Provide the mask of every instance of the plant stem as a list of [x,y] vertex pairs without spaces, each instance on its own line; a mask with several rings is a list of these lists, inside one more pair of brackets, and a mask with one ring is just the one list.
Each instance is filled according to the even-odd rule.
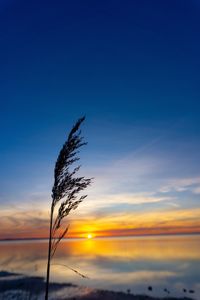
[[47,268],[46,283],[46,287],[45,300],[48,300],[49,284],[50,267],[51,258],[51,254],[52,238],[52,232],[53,216],[53,209],[54,211],[53,202],[51,208],[50,222],[49,233],[49,237],[48,254]]

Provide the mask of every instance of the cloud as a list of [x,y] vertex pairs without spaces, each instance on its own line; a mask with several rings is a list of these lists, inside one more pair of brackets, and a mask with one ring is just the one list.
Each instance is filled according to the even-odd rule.
[[132,207],[133,205],[132,209],[134,210],[134,206],[142,206],[140,207],[141,211],[144,205],[153,204],[163,202],[167,202],[172,203],[173,200],[175,200],[175,197],[165,196],[157,196],[150,193],[146,193],[136,194],[126,193],[122,194],[118,193],[119,194],[106,194],[98,196],[98,195],[94,198],[90,198],[82,203],[80,209],[80,214],[87,214],[104,209],[105,210],[111,207],[114,211],[120,204],[121,209],[126,206],[128,205],[130,210],[131,205]]
[[39,210],[25,210],[23,211],[11,210],[6,212],[6,211],[0,213],[0,238],[13,238],[36,237],[46,237],[47,235],[49,224],[49,215],[47,212]]
[[114,160],[107,164],[87,170],[87,173],[92,175],[94,178],[93,183],[91,187],[90,192],[101,193],[110,193],[114,191],[121,191],[121,192],[137,190],[138,186],[142,184],[144,189],[146,184],[147,186],[149,181],[145,179],[154,178],[159,171],[163,169],[163,160],[159,159],[159,157],[154,157],[149,155],[145,155],[139,156],[133,154],[135,153],[130,153],[122,158]]
[[200,182],[200,177],[193,177],[187,178],[187,177],[185,178],[177,178],[168,180],[168,181],[165,185],[160,188],[160,192],[165,193],[167,193],[173,191],[180,192],[189,191],[193,193],[198,194],[200,193],[200,186],[199,188]]
[[[120,159],[116,159],[106,165],[94,169],[87,170],[89,174],[93,174],[94,178],[93,184],[91,186],[87,191],[88,197],[85,202],[88,204],[83,204],[82,209],[87,210],[92,212],[98,209],[107,208],[122,205],[141,205],[141,211],[145,204],[155,203],[159,203],[159,207],[163,202],[163,209],[166,203],[171,206],[176,207],[183,205],[189,191],[194,195],[190,195],[190,203],[199,206],[196,201],[195,194],[199,194],[200,178],[199,176],[184,177],[184,173],[178,171],[182,170],[182,161],[179,167],[180,161],[169,160],[166,156],[160,155],[155,156],[155,153],[145,153],[138,151],[138,153],[132,152]],[[177,173],[177,177],[173,176]],[[186,192],[183,197],[182,198],[184,192]]]
[[97,214],[79,215],[77,211],[71,218],[72,224],[71,231],[75,233],[76,232],[81,235],[87,232],[93,232],[99,235],[127,235],[150,234],[173,233],[185,233],[200,232],[200,209],[188,209],[172,208],[167,210],[153,211],[128,211],[120,212],[114,211],[105,213],[102,215]]
[[174,207],[180,207],[180,204],[173,202],[167,202],[168,205]]
[[[69,235],[72,236],[81,236],[88,232],[93,232],[97,235],[116,235],[149,234],[172,233],[185,233],[200,232],[200,209],[180,209],[176,207],[175,209],[148,211],[139,211],[129,210],[123,211],[105,210],[101,215],[98,210],[93,213],[89,212],[81,213],[77,209],[67,220],[67,222],[71,223]],[[35,211],[18,212],[14,211],[9,214],[0,213],[0,238],[47,237],[48,233],[49,220],[49,216],[46,211],[42,211],[34,210]]]
[[200,186],[198,186],[194,188],[193,191],[194,194],[200,194]]
[[[149,232],[155,229],[169,232],[171,226],[172,230],[179,232],[187,226],[189,231],[195,231],[199,224],[198,218],[200,217],[198,206],[192,211],[193,217],[190,213],[190,209],[181,212],[181,203],[180,192],[191,191],[194,195],[200,193],[200,177],[170,178],[170,173],[165,172],[167,163],[163,158],[138,152],[127,155],[120,159],[114,160],[104,165],[85,170],[83,175],[94,176],[94,182],[87,190],[88,197],[70,217],[74,225],[74,231],[86,231],[90,229],[84,227],[85,223],[94,230],[99,231],[109,231],[132,230],[130,234],[134,233],[133,229],[140,233],[145,232]],[[16,201],[14,205],[8,207],[4,206],[4,210],[0,214],[0,236],[10,236],[14,237],[31,236],[47,236],[49,220],[49,206],[51,201],[48,197],[48,185],[41,185],[23,195],[23,201]],[[175,196],[171,196],[170,192],[176,192]],[[195,216],[198,211],[198,217]],[[26,195],[27,201],[24,200]]]

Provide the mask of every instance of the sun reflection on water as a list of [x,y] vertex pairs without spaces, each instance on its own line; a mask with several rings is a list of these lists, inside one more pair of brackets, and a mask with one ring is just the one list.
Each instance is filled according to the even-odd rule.
[[[52,267],[51,281],[70,282],[86,286],[119,290],[125,290],[132,287],[136,293],[144,290],[147,284],[155,286],[155,292],[160,291],[160,287],[166,287],[172,289],[173,295],[182,296],[180,293],[183,287],[196,290],[196,295],[200,296],[200,271],[198,267],[200,260],[200,236],[175,236],[155,237],[106,239],[92,238],[93,237],[77,240],[67,240],[62,242],[59,247],[53,263],[58,264]],[[38,242],[33,241],[31,242],[8,242],[0,243],[0,259],[1,269],[30,275],[45,276],[46,266],[47,242],[43,241]],[[63,266],[66,265],[77,270],[91,279],[88,280],[82,278]]]

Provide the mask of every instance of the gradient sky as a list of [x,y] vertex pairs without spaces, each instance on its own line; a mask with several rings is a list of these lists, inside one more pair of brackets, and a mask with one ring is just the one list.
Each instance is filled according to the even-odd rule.
[[1,141],[0,150],[0,238],[33,237],[43,237],[47,235],[51,188],[53,183],[53,168],[58,153],[73,123],[82,115],[86,115],[83,133],[89,144],[81,151],[82,173],[86,176],[95,178],[93,184],[87,191],[88,196],[71,217],[71,227],[70,236],[85,236],[89,231],[95,235],[118,235],[155,233],[200,232],[200,117],[200,37],[200,2],[196,0],[181,0],[93,1],[42,1],[0,0],[0,99],[1,103],[0,116]]

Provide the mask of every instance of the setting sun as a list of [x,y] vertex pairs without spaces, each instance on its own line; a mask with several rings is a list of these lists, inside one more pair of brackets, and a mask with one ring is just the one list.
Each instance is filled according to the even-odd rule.
[[89,233],[87,236],[88,240],[89,239],[93,238],[93,235]]

